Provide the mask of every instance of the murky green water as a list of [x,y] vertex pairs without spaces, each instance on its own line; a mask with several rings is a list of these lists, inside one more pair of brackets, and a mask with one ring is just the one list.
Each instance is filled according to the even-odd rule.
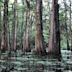
[[48,59],[48,57],[46,56],[42,56],[44,57],[34,55],[30,53],[23,54],[18,52],[19,53],[14,54],[16,53],[12,52],[11,55],[6,53],[2,53],[0,56],[0,72],[3,71],[1,70],[7,68],[5,67],[10,68],[12,65],[13,67],[13,69],[9,71],[12,72],[72,72],[72,64],[70,59],[65,58],[60,62],[55,59]]

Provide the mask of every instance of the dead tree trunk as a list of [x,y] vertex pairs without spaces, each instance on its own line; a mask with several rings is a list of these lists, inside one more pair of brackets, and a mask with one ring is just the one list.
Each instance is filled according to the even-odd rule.
[[2,36],[1,49],[4,51],[8,49],[8,37],[7,39],[8,35],[7,25],[8,23],[8,1],[10,0],[4,0],[4,9],[3,13],[4,11],[3,18],[3,29],[2,33],[3,31]]
[[35,42],[35,50],[38,54],[42,54],[41,55],[46,53],[44,45],[43,30],[42,19],[42,0],[36,0],[36,29]]
[[59,59],[61,57],[60,48],[60,36],[59,23],[59,7],[58,0],[52,0],[52,4],[51,17],[51,21],[50,32],[49,43],[48,48],[48,52],[49,56],[53,58],[54,57]]

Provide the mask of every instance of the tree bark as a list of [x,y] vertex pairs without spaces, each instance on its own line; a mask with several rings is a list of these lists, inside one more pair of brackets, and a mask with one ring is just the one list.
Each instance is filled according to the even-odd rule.
[[48,52],[49,56],[53,58],[54,57],[58,59],[60,59],[61,55],[60,50],[60,36],[59,23],[59,7],[58,0],[52,0],[52,4],[51,17],[51,21],[50,32],[49,43],[48,48]]
[[42,0],[36,0],[36,29],[35,42],[35,50],[38,54],[42,54],[41,55],[46,53],[44,45],[43,30],[42,19]]
[[70,42],[71,45],[70,48],[72,52],[72,30],[71,19],[72,18],[71,13],[71,5],[72,7],[71,3],[72,4],[71,0],[69,0],[70,4],[70,14],[69,12],[70,18],[70,24],[69,29],[70,27],[70,40],[71,44]]
[[30,38],[29,34],[30,28],[30,1],[26,0],[27,9],[26,10],[26,19],[25,30],[24,35],[23,39],[24,37],[23,42],[23,51],[26,52],[30,52],[31,51],[30,46]]
[[11,49],[15,51],[16,50],[16,46],[17,42],[16,44],[17,38],[17,22],[18,24],[17,17],[17,0],[15,0],[14,3],[13,11],[14,15],[13,22],[13,28],[12,26],[13,30],[13,35],[12,48],[14,49]]
[[69,43],[69,38],[68,33],[67,22],[67,11],[66,0],[64,0],[65,12],[65,27],[66,33],[67,45],[67,50],[70,50]]
[[7,39],[8,33],[7,27],[8,21],[8,1],[10,0],[4,0],[4,9],[3,13],[4,11],[3,18],[3,26],[2,37],[1,48],[4,52],[5,51],[8,49],[8,37]]
[[[22,19],[21,30],[21,43],[20,41],[21,45],[20,43],[21,46],[20,46],[23,50],[23,39],[24,27],[24,17],[25,15],[24,8],[23,6],[22,13]],[[25,4],[24,0],[22,0],[22,4],[24,7],[24,2]]]
[[1,5],[0,8],[0,50],[1,48],[1,37],[2,39],[1,34],[2,30],[1,27],[2,29],[1,17]]

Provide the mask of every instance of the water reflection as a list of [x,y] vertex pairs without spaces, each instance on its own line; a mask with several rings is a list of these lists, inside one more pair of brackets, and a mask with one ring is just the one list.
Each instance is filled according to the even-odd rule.
[[[2,70],[6,69],[10,72],[10,71],[13,72],[66,72],[66,69],[69,67],[62,61],[61,62],[55,59],[48,59],[48,56],[42,57],[40,57],[33,55],[30,53],[24,55],[20,55],[18,56],[14,53],[13,53],[10,55],[9,55],[6,53],[2,53],[0,56],[0,72],[2,72]],[[67,68],[65,67],[67,66]]]

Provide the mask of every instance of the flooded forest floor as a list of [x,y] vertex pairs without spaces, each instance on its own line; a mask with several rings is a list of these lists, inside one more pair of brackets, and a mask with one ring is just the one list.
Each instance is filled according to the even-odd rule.
[[59,62],[58,60],[54,59],[48,59],[48,56],[40,56],[34,55],[30,52],[25,53],[23,54],[20,50],[18,51],[15,53],[16,52],[7,53],[9,52],[1,53],[0,54],[0,72],[5,72],[2,70],[8,69],[6,70],[10,70],[7,72],[72,72],[72,59],[70,59],[71,55],[72,54],[68,54],[62,53],[62,57],[63,57],[61,61]]

